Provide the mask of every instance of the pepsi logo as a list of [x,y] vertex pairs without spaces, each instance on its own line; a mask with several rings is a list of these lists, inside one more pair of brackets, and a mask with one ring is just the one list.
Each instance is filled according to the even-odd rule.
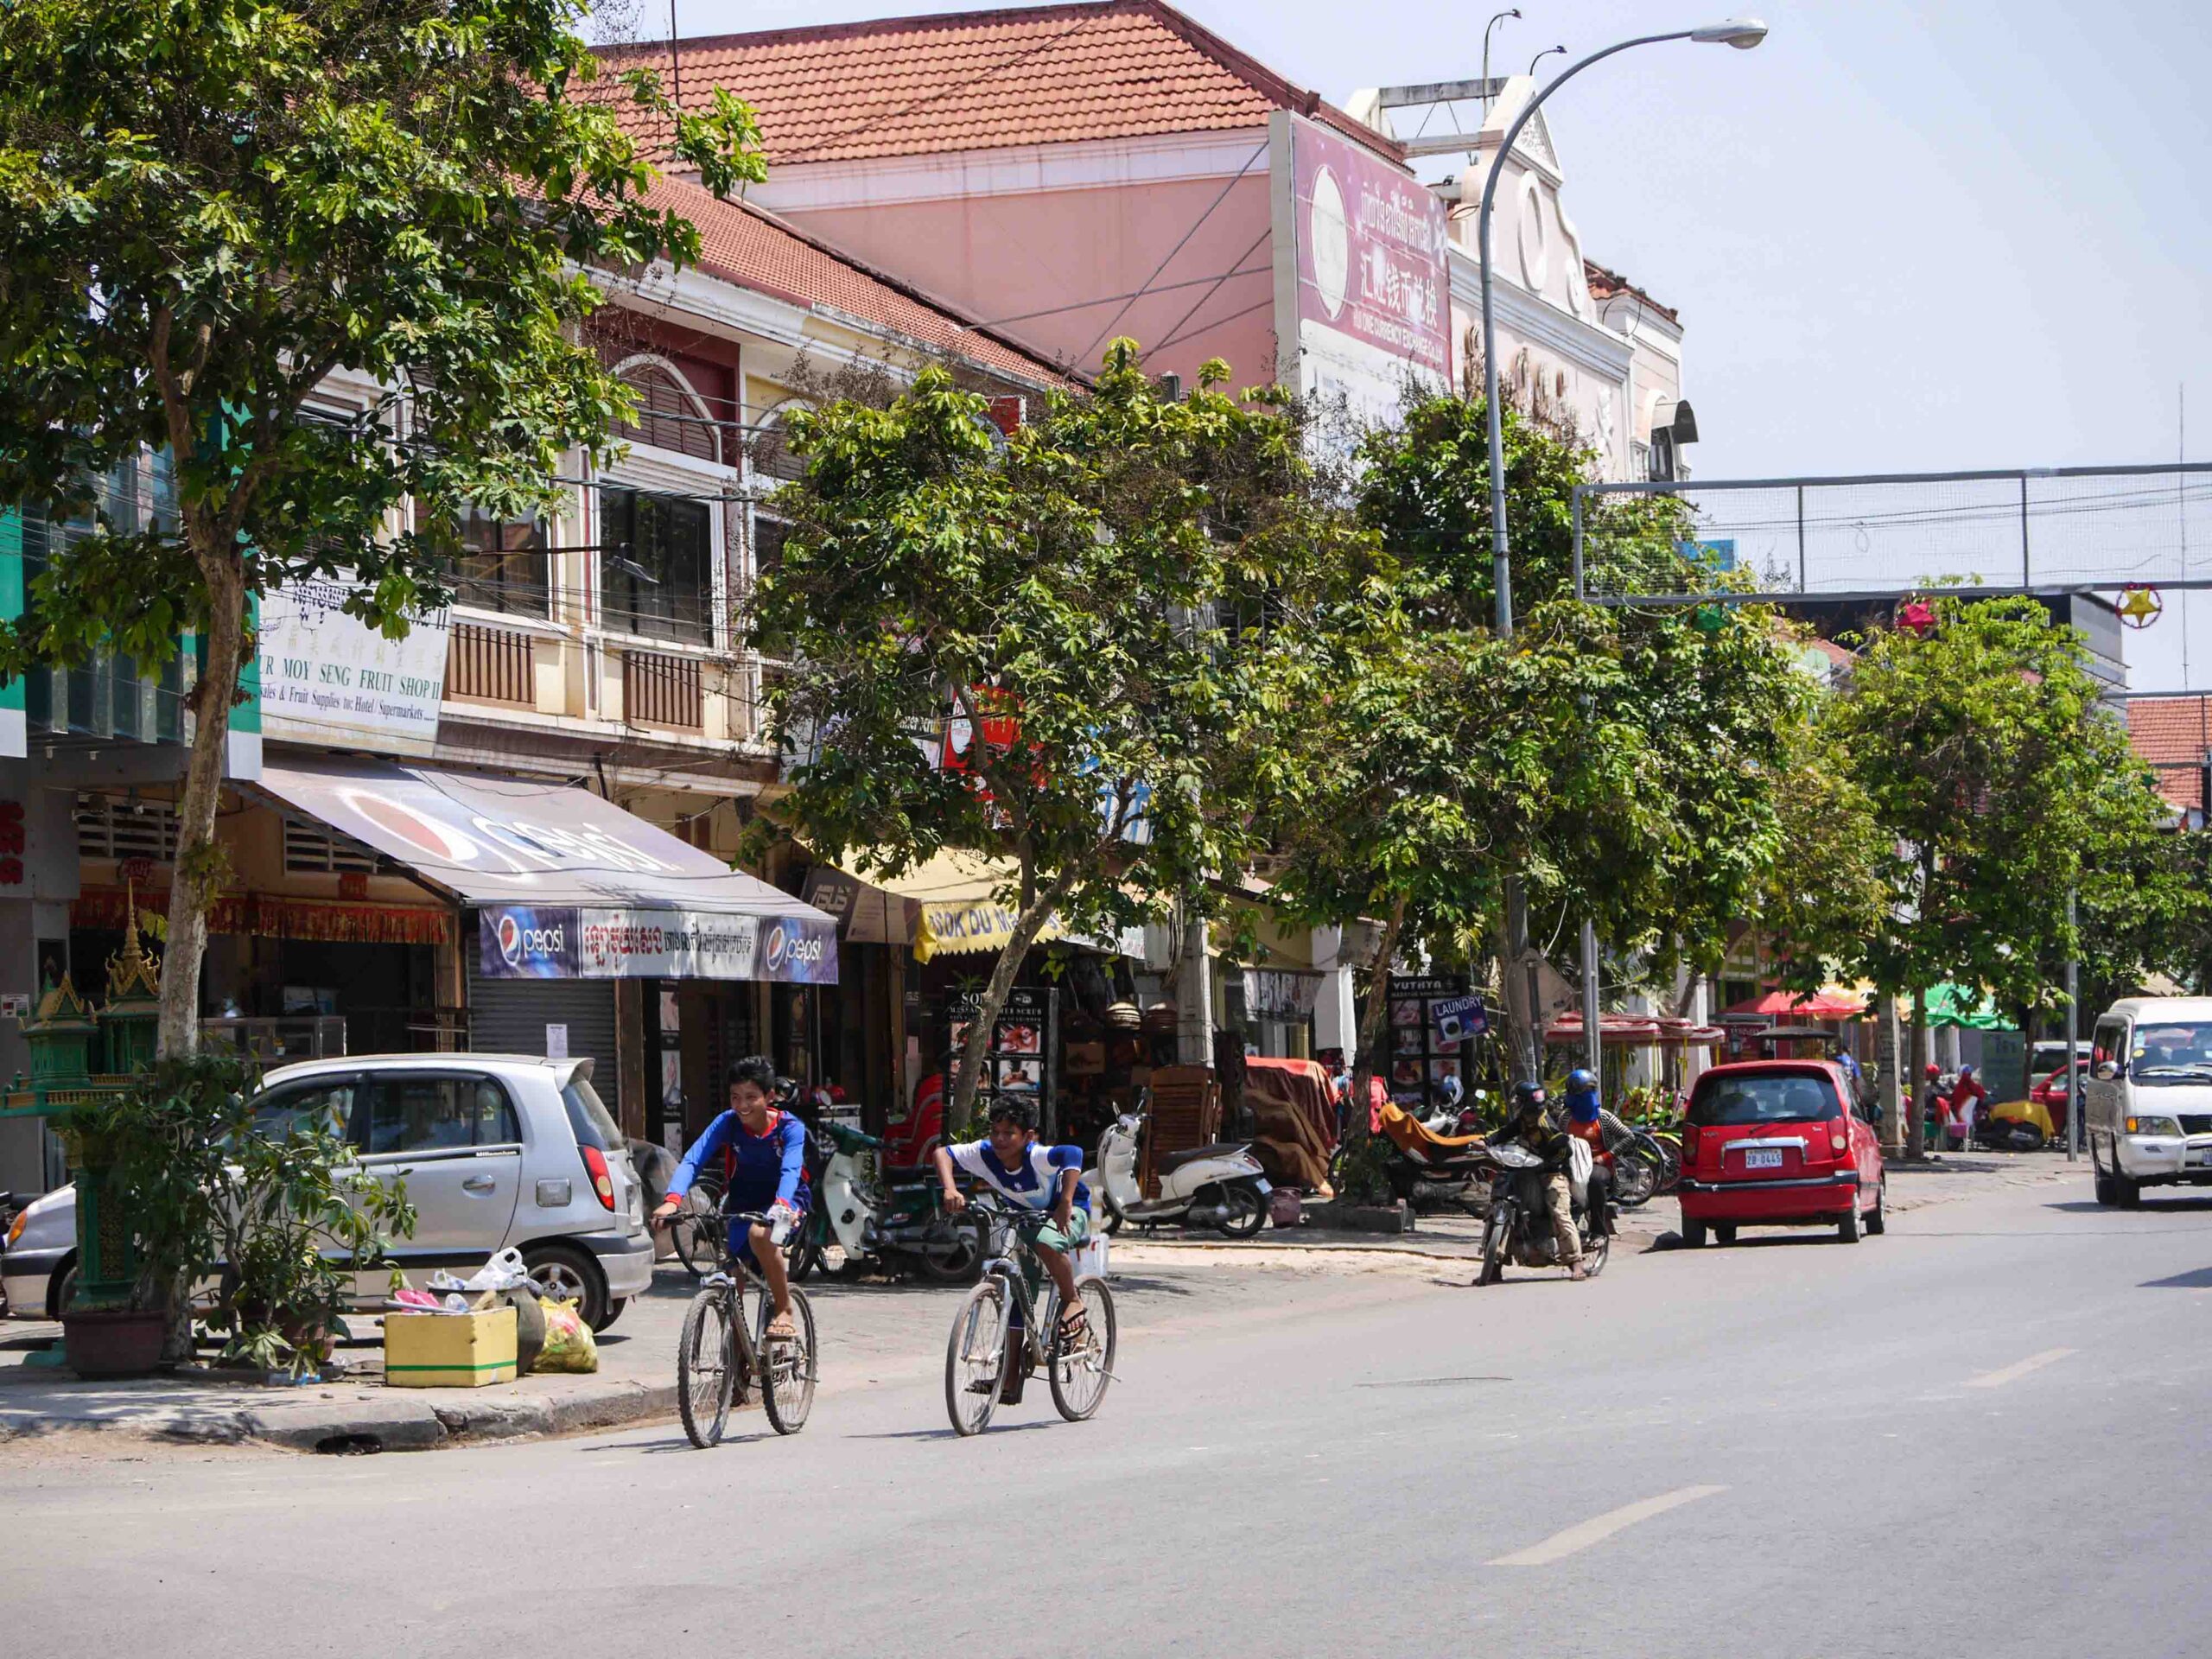
[[766,944],[766,969],[772,975],[785,966],[810,966],[820,963],[823,957],[824,941],[819,938],[808,937],[804,931],[785,922],[779,922],[771,930]]
[[521,957],[522,931],[512,915],[509,913],[501,915],[497,930],[497,943],[503,959],[510,965],[518,965]]

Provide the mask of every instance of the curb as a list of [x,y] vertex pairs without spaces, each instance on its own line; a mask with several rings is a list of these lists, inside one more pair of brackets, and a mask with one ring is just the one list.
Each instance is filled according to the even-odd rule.
[[609,1382],[564,1396],[548,1394],[495,1400],[375,1397],[347,1402],[272,1402],[208,1409],[169,1408],[124,1418],[0,1409],[0,1444],[70,1432],[91,1432],[186,1443],[227,1445],[254,1443],[299,1452],[353,1453],[433,1450],[506,1440],[547,1437],[627,1426],[674,1414],[678,1406],[676,1385]]

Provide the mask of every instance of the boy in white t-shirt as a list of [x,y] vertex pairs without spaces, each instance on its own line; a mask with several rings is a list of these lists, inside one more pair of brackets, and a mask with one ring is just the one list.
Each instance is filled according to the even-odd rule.
[[1033,1211],[1052,1210],[1052,1221],[1035,1236],[1036,1254],[1060,1294],[1062,1326],[1072,1338],[1084,1326],[1083,1303],[1077,1299],[1070,1254],[1090,1237],[1090,1196],[1080,1178],[1084,1153],[1075,1145],[1046,1147],[1036,1139],[1037,1109],[1033,1101],[1001,1093],[990,1104],[988,1137],[974,1142],[938,1146],[934,1154],[948,1211],[957,1215],[967,1205],[955,1184],[955,1168],[980,1180],[1014,1206]]

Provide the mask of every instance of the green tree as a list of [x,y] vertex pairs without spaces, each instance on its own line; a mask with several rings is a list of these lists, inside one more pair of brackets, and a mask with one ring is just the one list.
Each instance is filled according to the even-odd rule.
[[[2080,633],[2054,622],[2035,601],[1943,593],[1934,601],[1936,624],[1925,632],[1884,629],[1873,636],[1821,721],[1887,845],[1877,868],[1886,893],[1878,927],[1828,940],[1827,950],[1885,991],[1904,995],[1947,981],[1986,988],[2002,1006],[2030,1012],[2056,1006],[2053,969],[2080,950],[2083,932],[2067,920],[2068,893],[2079,891],[2086,912],[2151,922],[2150,938],[2163,936],[2160,917],[2184,917],[2191,907],[2184,865],[2168,855],[2170,816],[2085,664]],[[1910,1075],[1916,1080],[1927,1063],[1925,1015],[1915,1019]],[[1909,1154],[1923,1150],[1918,1112],[1907,1113]]]
[[[1338,614],[1344,642],[1325,672],[1344,688],[1334,703],[1343,720],[1302,781],[1286,763],[1277,798],[1320,804],[1286,839],[1294,850],[1286,881],[1313,914],[1351,903],[1379,918],[1402,913],[1408,939],[1452,959],[1487,942],[1500,959],[1520,1075],[1536,1073],[1540,1016],[1526,988],[1533,957],[1512,962],[1503,880],[1519,874],[1529,906],[1592,921],[1618,950],[1640,950],[1656,963],[1715,958],[1781,851],[1774,782],[1806,714],[1811,685],[1794,665],[1787,628],[1767,609],[1606,611],[1572,599],[1572,493],[1595,461],[1572,441],[1509,409],[1503,421],[1516,608],[1524,623],[1511,642],[1493,637],[1485,417],[1481,403],[1437,396],[1409,404],[1400,423],[1368,439],[1357,485],[1360,517],[1394,557]],[[1609,499],[1591,510],[1611,558],[1641,563],[1640,588],[1681,582],[1682,509],[1672,500]],[[1406,743],[1376,741],[1376,732],[1403,731]]]
[[[29,0],[0,11],[0,503],[90,518],[94,529],[53,558],[22,621],[0,634],[0,672],[79,660],[105,645],[148,663],[173,656],[181,631],[197,639],[194,734],[181,794],[160,1030],[165,1053],[192,1048],[207,904],[224,876],[213,833],[228,721],[250,639],[248,600],[289,581],[350,573],[361,585],[347,608],[393,637],[443,600],[442,546],[470,505],[518,517],[550,505],[564,450],[600,452],[633,404],[582,334],[602,294],[589,273],[696,257],[695,228],[642,200],[653,175],[609,108],[571,0],[333,0],[306,9],[239,0]],[[626,75],[621,93],[668,118],[674,149],[718,194],[763,175],[749,111],[724,92],[706,116],[679,115],[645,72]],[[175,458],[175,513],[148,524],[101,496],[95,480],[149,448]],[[382,391],[365,412],[333,420],[309,411],[316,389],[341,368]]]
[[[1251,661],[1294,626],[1285,599],[1332,543],[1357,534],[1319,499],[1296,423],[1275,409],[1226,396],[1218,364],[1179,402],[1165,397],[1139,371],[1133,343],[1115,342],[1092,393],[1054,392],[1039,419],[1002,438],[982,399],[931,367],[885,409],[853,400],[791,416],[787,430],[805,474],[776,498],[792,525],[779,566],[762,575],[750,621],[756,639],[775,639],[793,665],[770,685],[767,714],[776,741],[799,756],[778,816],[822,856],[858,855],[893,875],[951,847],[1006,860],[1013,874],[1002,896],[1019,917],[989,975],[962,1060],[949,1122],[969,1116],[989,1033],[1025,953],[1053,916],[1080,932],[1111,931],[1170,895],[1203,895],[1209,876],[1243,868],[1254,845],[1249,812],[1227,788],[1229,750],[1263,723]],[[973,734],[957,769],[938,763],[949,723]]]

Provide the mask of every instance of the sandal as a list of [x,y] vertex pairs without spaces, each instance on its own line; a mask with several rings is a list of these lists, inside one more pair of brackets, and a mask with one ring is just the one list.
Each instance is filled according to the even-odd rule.
[[1083,1343],[1090,1334],[1086,1313],[1079,1303],[1065,1311],[1059,1321],[1059,1332],[1063,1344],[1071,1346]]
[[771,1343],[796,1342],[798,1332],[791,1313],[784,1312],[773,1315],[766,1328],[766,1335]]

